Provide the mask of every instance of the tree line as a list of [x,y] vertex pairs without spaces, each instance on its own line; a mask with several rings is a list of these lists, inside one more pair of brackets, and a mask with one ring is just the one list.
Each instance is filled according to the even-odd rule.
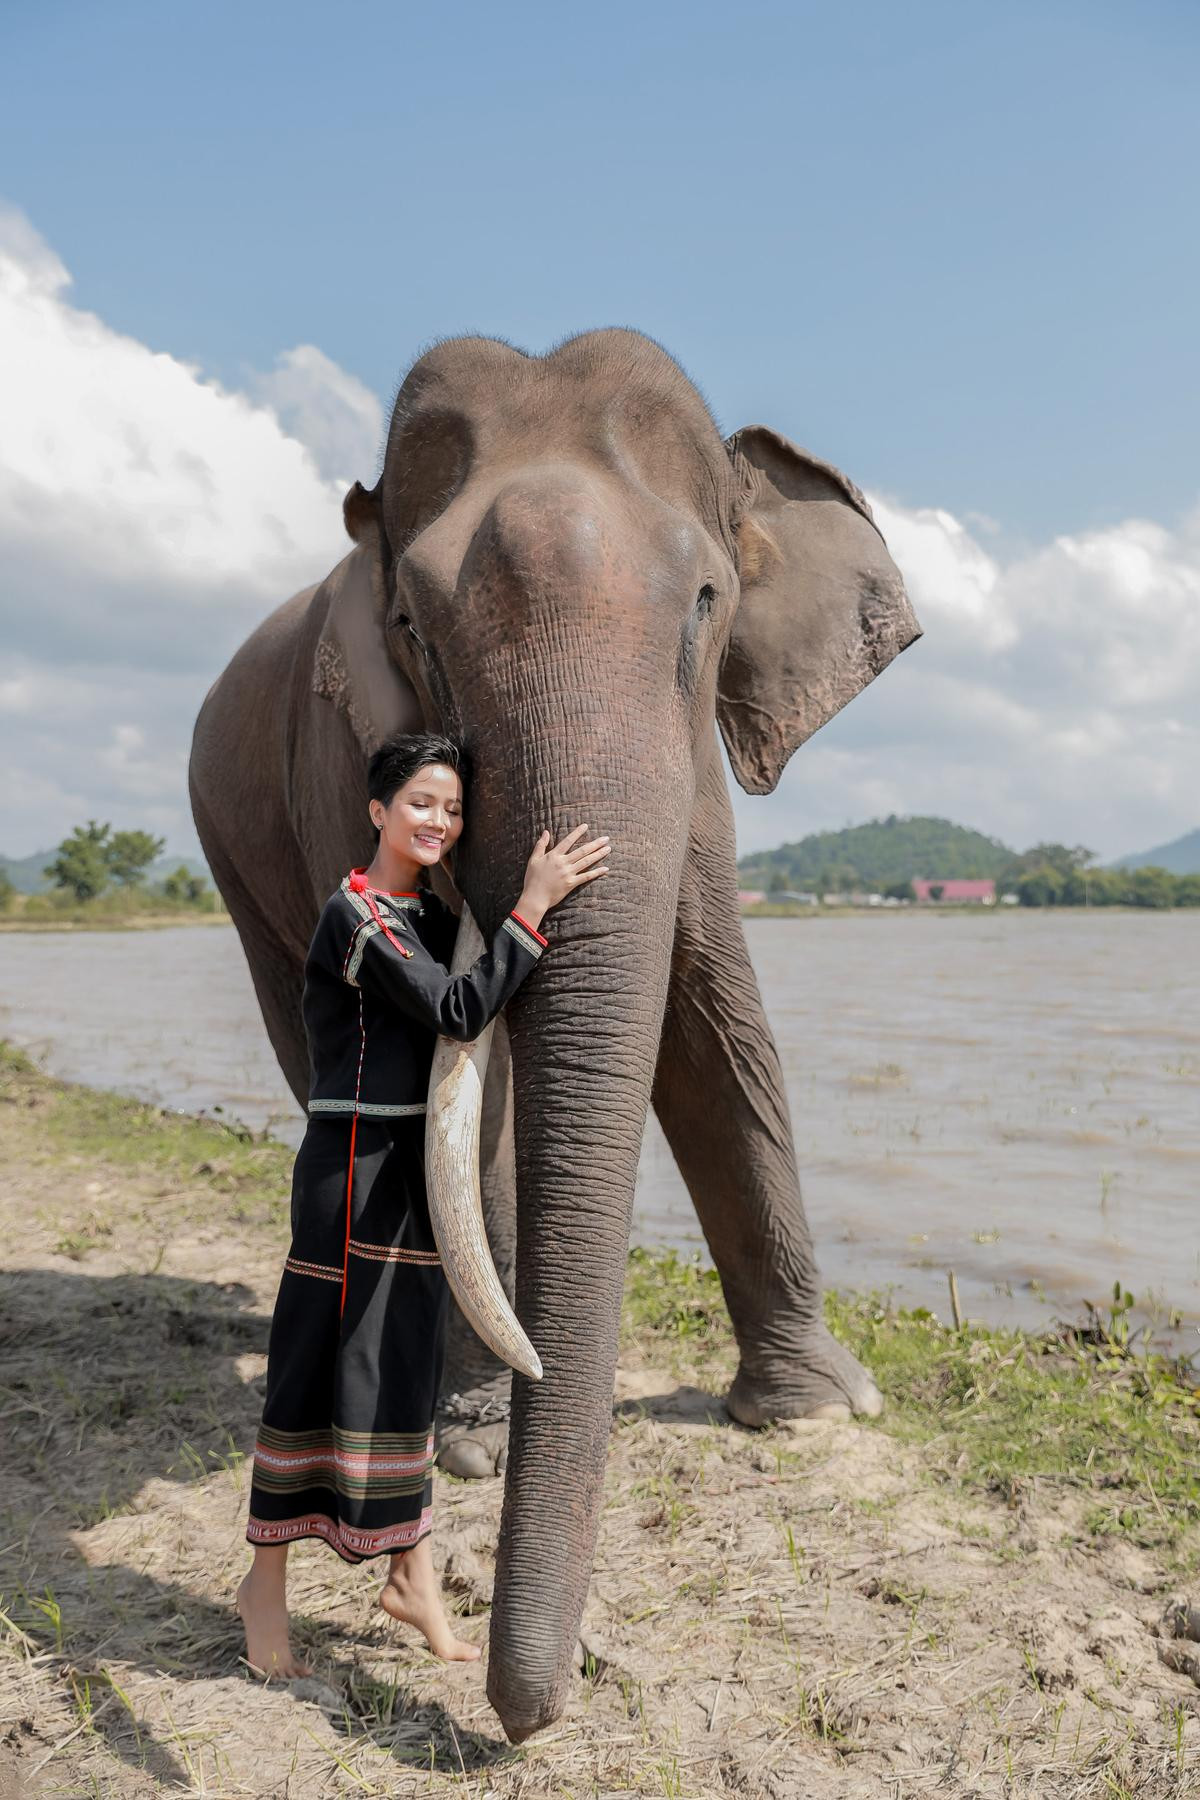
[[[112,894],[167,901],[173,905],[203,905],[212,902],[212,890],[203,876],[195,875],[182,863],[156,883],[150,883],[150,869],[165,849],[165,840],[143,830],[112,830],[110,823],[90,820],[64,838],[42,872],[52,881],[54,894],[84,906]],[[0,906],[11,907],[17,890],[0,870]]]
[[1163,868],[1107,869],[1096,866],[1095,853],[1086,847],[1040,842],[1022,853],[948,821],[932,818],[901,819],[896,816],[840,831],[814,834],[800,842],[743,857],[738,866],[742,885],[763,888],[771,895],[800,890],[822,895],[876,892],[901,900],[914,900],[913,878],[925,878],[937,883],[957,878],[989,877],[995,880],[997,895],[1012,894],[1025,906],[1128,906],[1162,908],[1200,905],[1200,874],[1177,875]]
[[1035,907],[1056,906],[1129,906],[1158,909],[1200,906],[1200,874],[1177,875],[1161,867],[1147,866],[1135,869],[1104,869],[1084,863],[1069,867],[1047,862],[1026,871],[1017,878],[1014,889],[1022,905]]

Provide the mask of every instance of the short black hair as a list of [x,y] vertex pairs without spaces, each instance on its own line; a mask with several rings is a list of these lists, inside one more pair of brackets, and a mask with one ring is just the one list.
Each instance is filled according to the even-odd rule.
[[458,774],[465,790],[468,776],[468,760],[464,749],[458,741],[441,734],[428,732],[396,735],[385,742],[371,755],[367,770],[368,800],[378,800],[386,807],[397,792],[421,769],[435,763],[448,766]]

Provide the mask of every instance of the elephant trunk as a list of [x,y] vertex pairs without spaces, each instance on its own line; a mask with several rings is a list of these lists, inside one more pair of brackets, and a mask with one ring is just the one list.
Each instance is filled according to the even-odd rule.
[[[493,1610],[488,1692],[509,1736],[516,1742],[556,1719],[562,1710],[592,1566],[610,1432],[619,1325],[635,1179],[665,1006],[682,844],[656,845],[643,820],[640,831],[605,809],[602,822],[622,848],[616,870],[555,914],[550,948],[535,976],[508,1009],[513,1058],[518,1205],[516,1311],[541,1359],[544,1375],[538,1384],[516,1376]],[[596,819],[596,806],[577,816]]]
[[[484,930],[494,930],[521,889],[527,856],[543,827],[558,835],[582,824],[611,838],[611,872],[568,896],[548,917],[549,948],[506,1009],[513,1068],[517,1209],[516,1313],[543,1365],[540,1382],[516,1373],[492,1621],[489,1695],[510,1737],[518,1741],[559,1716],[572,1663],[600,1517],[632,1199],[666,1003],[675,915],[695,783],[688,701],[678,682],[693,571],[673,513],[645,497],[633,511],[626,490],[568,464],[523,470],[496,495],[474,532],[459,573],[454,630],[442,635],[429,681],[453,700],[446,717],[471,752],[470,825],[455,853],[455,879]],[[415,610],[439,571],[416,547],[405,558],[406,603]]]

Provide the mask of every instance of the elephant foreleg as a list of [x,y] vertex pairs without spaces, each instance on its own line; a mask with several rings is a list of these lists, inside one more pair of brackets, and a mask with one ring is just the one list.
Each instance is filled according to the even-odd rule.
[[740,1366],[726,1403],[734,1417],[749,1426],[789,1417],[847,1417],[850,1412],[877,1414],[883,1403],[871,1376],[829,1334],[823,1322],[820,1281],[800,1191],[792,1132],[779,1061],[747,949],[737,906],[733,826],[720,763],[704,782],[681,892],[672,977],[653,1094],[655,1109],[690,1194],[719,1274],[740,1351]]

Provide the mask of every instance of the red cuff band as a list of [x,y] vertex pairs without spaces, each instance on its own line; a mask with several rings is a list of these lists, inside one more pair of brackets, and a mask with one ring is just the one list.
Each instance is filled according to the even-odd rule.
[[529,931],[543,946],[548,946],[548,939],[513,910],[510,916],[517,920],[525,930]]

